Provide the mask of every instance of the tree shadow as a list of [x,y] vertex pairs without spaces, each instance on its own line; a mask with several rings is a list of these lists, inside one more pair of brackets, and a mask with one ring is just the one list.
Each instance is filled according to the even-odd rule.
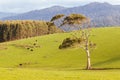
[[[89,70],[120,70],[120,68],[92,68]],[[85,70],[87,70],[86,68]]]
[[[95,71],[93,70],[99,70],[97,71],[102,70],[120,70],[120,68],[93,68],[89,69],[89,70],[93,71],[91,70]],[[64,69],[67,71],[77,71],[86,70],[87,72],[88,69]]]
[[[89,70],[120,70],[120,67],[111,67],[113,66],[109,67],[102,67],[102,68],[98,66],[101,65],[102,65],[106,64],[104,65],[109,64],[116,62],[116,61],[120,61],[120,56],[119,56],[117,57],[116,57],[109,59],[105,61],[97,62],[99,63],[92,64],[92,66],[97,66],[99,67],[93,67],[90,69]],[[83,69],[77,68],[72,68],[74,69],[69,69],[67,70],[76,71],[82,70],[86,70],[88,69],[83,68],[85,69],[81,68]]]
[[116,58],[112,58],[105,61],[98,62],[94,64],[92,64],[92,66],[101,65],[109,63],[112,63],[116,61],[120,61],[120,57],[114,57]]
[[[114,57],[116,58],[107,59],[109,60],[99,62],[92,65],[92,66],[101,65],[112,63],[117,62],[115,61],[120,61],[120,57]],[[91,70],[120,70],[120,66],[118,69],[117,67],[115,68],[116,67],[112,68],[111,67],[109,68],[93,68],[95,67],[91,68]]]

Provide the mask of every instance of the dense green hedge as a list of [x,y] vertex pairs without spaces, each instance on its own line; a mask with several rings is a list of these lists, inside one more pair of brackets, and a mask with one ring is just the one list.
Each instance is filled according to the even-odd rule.
[[61,32],[61,30],[56,27],[53,23],[42,21],[36,21],[28,20],[30,21],[26,20],[21,21],[23,20],[16,20],[14,21],[1,21],[0,24],[0,42],[8,41],[13,40],[25,38],[37,36],[48,34],[59,32]]

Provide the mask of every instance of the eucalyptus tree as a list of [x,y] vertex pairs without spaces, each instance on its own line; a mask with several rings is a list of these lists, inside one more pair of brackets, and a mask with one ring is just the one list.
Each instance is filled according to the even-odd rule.
[[[90,31],[90,27],[89,26],[90,22],[89,18],[86,17],[86,16],[79,14],[71,14],[67,16],[63,14],[57,14],[59,15],[55,15],[51,20],[51,22],[55,22],[54,21],[59,19],[62,18],[62,22],[61,25],[58,26],[60,26],[69,25],[67,26],[74,27],[78,27],[76,28],[80,31],[78,31],[80,35],[79,38],[82,40],[79,47],[84,49],[86,53],[87,57],[87,65],[86,69],[89,69],[87,70],[92,69],[91,66],[90,51],[90,49],[95,47],[96,44],[92,43],[90,40],[90,34],[91,36]],[[74,35],[74,36],[78,37],[75,35]]]

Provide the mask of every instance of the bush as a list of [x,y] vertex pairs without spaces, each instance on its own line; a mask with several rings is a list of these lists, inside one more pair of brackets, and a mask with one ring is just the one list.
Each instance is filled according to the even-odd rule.
[[74,46],[81,43],[82,41],[82,39],[80,38],[67,38],[65,39],[64,39],[62,43],[59,47],[59,49],[62,49]]

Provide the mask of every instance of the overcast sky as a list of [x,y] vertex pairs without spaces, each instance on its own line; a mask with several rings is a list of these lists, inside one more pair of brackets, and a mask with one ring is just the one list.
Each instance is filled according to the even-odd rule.
[[40,9],[56,5],[68,7],[79,6],[87,4],[91,2],[106,2],[110,3],[114,5],[120,5],[120,0],[0,0],[0,12],[14,12],[19,13],[26,12],[31,10]]

